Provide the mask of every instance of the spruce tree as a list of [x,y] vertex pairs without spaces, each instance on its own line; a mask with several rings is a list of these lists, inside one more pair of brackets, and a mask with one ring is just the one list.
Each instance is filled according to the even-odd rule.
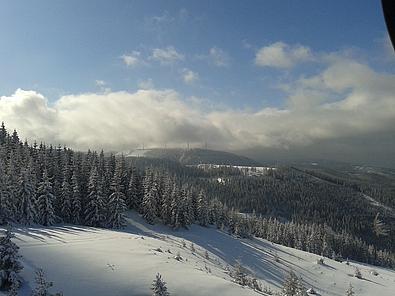
[[103,198],[99,189],[99,184],[97,167],[95,165],[91,171],[89,179],[88,188],[87,205],[85,211],[85,216],[84,220],[87,225],[95,227],[99,227],[103,226],[105,220],[105,216],[103,214],[104,202]]
[[290,271],[283,285],[282,292],[284,296],[298,296],[299,290],[299,280],[298,278],[293,271]]
[[245,269],[241,266],[240,262],[237,262],[237,263],[233,272],[232,271],[232,276],[238,284],[243,286],[247,285],[248,282],[247,275],[244,270]]
[[42,180],[39,185],[38,192],[37,211],[38,219],[39,223],[45,226],[49,226],[54,224],[56,217],[54,211],[54,206],[55,198],[52,192],[52,185],[50,180],[46,168],[43,172]]
[[379,218],[379,213],[377,213],[373,221],[373,231],[378,237],[381,236],[386,236],[390,233],[389,232],[387,228],[383,221]]
[[73,218],[72,213],[72,204],[73,198],[72,187],[70,181],[70,173],[69,166],[66,164],[63,171],[63,181],[61,187],[61,208],[60,210],[63,221],[67,223],[71,223]]
[[132,167],[128,186],[127,195],[127,207],[130,209],[134,209],[138,211],[140,207],[141,201],[140,199],[138,179],[138,175],[134,167]]
[[167,225],[171,225],[172,205],[172,192],[175,185],[175,181],[168,176],[165,182],[165,189],[163,195],[161,209],[161,218],[163,223]]
[[171,226],[176,229],[180,228],[182,226],[180,220],[180,207],[179,203],[180,195],[180,191],[177,185],[174,185],[173,190],[171,196]]
[[1,123],[0,132],[0,145],[2,145],[6,143],[7,136],[8,134],[4,124],[4,122]]
[[144,182],[144,195],[143,197],[141,210],[144,218],[148,223],[152,224],[155,222],[156,218],[156,210],[157,206],[156,204],[158,191],[157,193],[157,188],[153,181],[153,175],[151,171],[152,170],[147,170],[145,175]]
[[21,257],[18,253],[19,248],[11,239],[15,236],[10,229],[7,229],[4,236],[0,238],[0,270],[1,286],[0,288],[5,289],[9,289],[12,285],[16,285],[15,281],[20,281],[17,275],[23,268],[23,267],[19,260]]
[[203,191],[204,190],[201,190],[198,197],[197,202],[197,210],[198,218],[197,216],[198,222],[201,226],[207,226],[209,222],[208,207],[208,205],[206,197]]
[[3,186],[0,187],[1,194],[0,199],[1,205],[3,213],[5,218],[13,220],[16,220],[18,215],[18,211],[16,202],[18,201],[18,196],[16,190],[17,189],[12,182],[12,180],[8,174],[4,174],[4,181]]
[[71,180],[72,194],[72,211],[71,209],[72,217],[71,222],[74,224],[80,224],[81,222],[81,213],[82,209],[81,200],[81,194],[80,192],[78,178],[76,169],[74,169],[73,172]]
[[46,280],[44,271],[42,269],[38,269],[36,272],[35,280],[36,286],[32,293],[32,296],[52,296],[52,295],[49,291],[49,290],[53,285],[53,283]]
[[166,282],[164,282],[160,274],[158,273],[155,278],[152,285],[152,291],[153,291],[152,295],[155,296],[168,296],[170,295],[168,291],[167,290]]
[[11,283],[10,286],[8,293],[8,296],[17,296],[18,294],[19,289],[21,284],[19,277],[16,273],[11,273],[10,278]]
[[111,190],[112,192],[109,198],[108,211],[109,215],[107,223],[108,227],[113,228],[120,228],[126,226],[125,212],[127,209],[125,201],[125,194],[121,191],[122,187],[122,179],[120,173],[116,171],[113,178],[111,186]]
[[34,223],[36,216],[36,210],[35,206],[36,202],[36,195],[34,186],[32,183],[32,175],[29,168],[28,168],[21,171],[19,178],[19,190],[18,194],[19,200],[18,219],[21,223],[29,225],[29,224]]
[[346,291],[346,296],[354,296],[355,294],[355,292],[354,292],[352,284],[350,282],[348,289]]
[[0,146],[0,224],[4,224],[8,218],[10,218],[8,214],[8,210],[6,207],[6,201],[8,194],[6,188],[6,181],[5,183],[6,178],[4,168],[4,162],[1,154],[2,150]]

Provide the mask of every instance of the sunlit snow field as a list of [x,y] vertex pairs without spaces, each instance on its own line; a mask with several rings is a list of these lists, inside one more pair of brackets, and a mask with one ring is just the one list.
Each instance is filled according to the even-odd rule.
[[[164,226],[147,225],[136,213],[130,212],[128,216],[128,225],[126,229],[118,231],[68,225],[51,227],[16,227],[16,243],[20,246],[24,268],[21,274],[24,279],[19,295],[29,295],[34,287],[34,271],[41,267],[46,273],[47,279],[54,282],[53,292],[60,291],[67,295],[89,295],[108,296],[151,295],[150,287],[157,272],[161,273],[172,295],[260,295],[251,289],[237,285],[228,274],[229,267],[239,260],[265,287],[270,287],[272,291],[280,291],[284,279],[290,269],[303,278],[306,288],[313,287],[321,295],[343,295],[351,282],[357,295],[372,296],[370,295],[391,296],[395,295],[395,271],[352,262],[348,265],[325,258],[324,266],[316,263],[319,256],[275,244],[259,239],[247,240],[238,239],[214,228],[206,228],[194,225],[188,230],[172,230]],[[364,279],[358,279],[353,276],[356,265],[360,269]],[[175,259],[178,252],[183,258],[179,261]],[[371,270],[377,270],[378,276],[371,274]],[[277,263],[274,258],[275,254],[279,259]],[[206,249],[209,255],[207,260],[206,253]]]

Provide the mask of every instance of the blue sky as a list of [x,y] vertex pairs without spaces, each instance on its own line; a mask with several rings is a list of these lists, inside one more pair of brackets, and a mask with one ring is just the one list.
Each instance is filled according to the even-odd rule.
[[144,143],[146,147],[171,146],[184,147],[186,142],[197,148],[208,142],[210,148],[237,151],[263,159],[270,152],[275,157],[320,158],[395,165],[395,54],[389,42],[379,1],[372,0],[322,1],[315,0],[293,1],[106,1],[6,1],[0,0],[0,117],[9,127],[19,129],[22,138],[64,144],[77,149],[100,148],[111,150],[127,150],[139,147]]
[[[364,50],[367,54],[378,51],[380,46],[377,40],[383,37],[386,31],[380,5],[374,0],[359,1],[1,1],[0,20],[0,35],[2,39],[0,49],[0,94],[9,95],[18,88],[33,89],[41,92],[53,101],[63,94],[98,91],[95,80],[103,80],[111,90],[136,90],[141,82],[151,79],[154,87],[176,89],[186,95],[204,97],[228,105],[254,108],[261,106],[282,104],[282,93],[277,88],[278,83],[300,73],[306,74],[311,72],[307,65],[286,72],[257,66],[254,62],[256,51],[263,46],[279,41],[289,44],[301,44],[319,52],[330,52],[352,47]],[[153,49],[172,47],[185,58],[168,66],[151,61],[128,68],[119,57],[136,51],[140,52],[140,57],[147,60]],[[208,59],[204,59],[212,48],[217,48],[225,55],[227,66],[217,66]],[[186,68],[199,76],[198,81],[188,84],[183,81],[182,73]]]

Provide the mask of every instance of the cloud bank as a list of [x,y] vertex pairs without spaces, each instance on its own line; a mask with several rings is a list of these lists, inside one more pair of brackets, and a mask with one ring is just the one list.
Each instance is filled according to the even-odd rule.
[[374,138],[378,133],[395,134],[395,75],[375,71],[368,66],[354,60],[338,57],[333,59],[322,72],[312,76],[295,80],[286,86],[287,104],[285,108],[265,108],[255,111],[249,111],[231,108],[218,110],[206,108],[190,101],[174,90],[142,90],[132,93],[126,91],[102,93],[91,93],[63,96],[52,105],[40,93],[18,89],[13,95],[0,97],[0,117],[10,129],[17,128],[23,138],[63,144],[79,149],[102,148],[114,150],[129,149],[139,146],[143,143],[147,146],[183,145],[187,142],[198,145],[207,141],[211,147],[222,149],[280,148],[289,149],[311,145],[321,141],[335,141],[339,139],[346,139],[360,143],[360,139]]
[[[255,111],[221,106],[217,109],[208,98],[185,97],[174,89],[156,89],[151,80],[141,81],[139,90],[134,92],[106,90],[99,93],[86,93],[63,96],[51,104],[40,92],[17,89],[13,95],[0,97],[0,121],[4,121],[9,130],[17,129],[22,139],[42,141],[49,143],[66,145],[81,150],[91,149],[128,150],[145,145],[145,147],[180,146],[185,147],[186,142],[199,147],[207,142],[210,148],[219,149],[252,151],[251,155],[257,155],[264,150],[296,152],[301,155],[325,157],[328,153],[336,153],[346,160],[356,155],[363,160],[381,158],[384,165],[389,161],[395,162],[393,155],[395,147],[395,75],[378,71],[348,55],[330,54],[315,57],[320,64],[320,72],[310,76],[303,76],[281,85],[286,103],[281,107],[263,107]],[[267,48],[280,48],[281,55],[270,55],[265,49],[260,58],[261,65],[286,68],[302,60],[309,60],[313,55],[308,49],[278,44]],[[198,74],[184,67],[180,73],[185,83],[192,83],[198,79]],[[157,54],[166,61],[177,60],[170,49],[170,54]],[[105,87],[105,82],[97,80],[97,86]]]

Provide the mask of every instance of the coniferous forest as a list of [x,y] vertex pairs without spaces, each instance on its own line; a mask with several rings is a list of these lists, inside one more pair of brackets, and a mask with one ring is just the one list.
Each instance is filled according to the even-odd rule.
[[[138,211],[149,224],[162,223],[175,229],[185,228],[194,223],[204,226],[212,225],[239,237],[257,236],[273,242],[336,259],[347,258],[389,267],[395,267],[394,242],[394,222],[389,214],[384,211],[379,213],[361,201],[359,193],[345,186],[339,186],[315,180],[310,176],[287,167],[271,171],[265,176],[250,177],[230,168],[204,171],[196,168],[183,166],[175,162],[156,159],[130,158],[94,151],[78,152],[65,147],[21,141],[16,131],[9,133],[3,123],[0,130],[0,223],[14,222],[26,225],[37,224],[48,226],[63,223],[108,228],[121,228],[125,225],[128,209]],[[383,231],[373,235],[375,223]],[[219,176],[224,179],[224,183],[216,182]]]

